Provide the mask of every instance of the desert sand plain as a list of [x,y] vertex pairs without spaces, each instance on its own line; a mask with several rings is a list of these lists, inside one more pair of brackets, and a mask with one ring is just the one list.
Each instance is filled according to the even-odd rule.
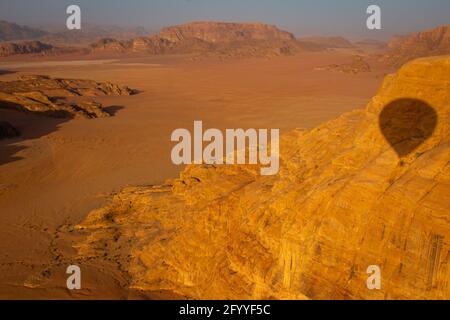
[[186,56],[136,57],[105,57],[93,60],[88,57],[67,56],[55,58],[6,58],[1,60],[0,69],[12,72],[1,72],[0,81],[14,80],[21,75],[44,74],[52,77],[109,81],[138,90],[138,94],[132,96],[96,97],[113,116],[108,118],[90,119],[57,119],[40,117],[8,110],[0,110],[0,118],[11,123],[22,132],[22,137],[0,141],[0,208],[0,298],[113,298],[169,298],[178,296],[164,292],[140,292],[127,289],[128,278],[114,263],[85,262],[83,266],[83,291],[67,291],[65,268],[75,260],[76,251],[71,245],[80,238],[64,229],[68,225],[75,225],[83,221],[90,211],[105,204],[113,192],[117,192],[125,186],[160,184],[166,179],[176,177],[183,168],[174,166],[170,159],[171,144],[170,133],[177,128],[191,128],[194,120],[202,120],[205,127],[222,129],[238,127],[247,128],[281,128],[281,135],[295,128],[309,129],[351,110],[364,108],[379,87],[385,75],[393,70],[375,62],[371,63],[373,71],[356,74],[343,73],[315,69],[330,64],[341,64],[351,60],[353,50],[336,50],[332,52],[303,53],[269,59],[259,58],[221,60],[212,58],[194,62]]

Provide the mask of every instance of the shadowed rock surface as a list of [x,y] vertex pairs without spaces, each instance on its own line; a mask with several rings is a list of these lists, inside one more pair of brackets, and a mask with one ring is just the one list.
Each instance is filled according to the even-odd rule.
[[379,125],[381,131],[394,150],[398,153],[399,157],[403,157],[407,155],[418,147],[432,135],[436,127],[438,120],[436,112],[433,108],[425,102],[417,99],[402,98],[390,102],[382,111],[379,118]]
[[48,116],[61,118],[68,117],[80,117],[91,118],[106,117],[110,115],[109,113],[104,111],[101,104],[94,101],[69,102],[67,98],[80,96],[85,97],[94,97],[102,95],[132,95],[134,91],[126,87],[107,82],[101,83],[91,80],[57,79],[39,75],[33,75],[31,76],[21,76],[18,80],[6,82],[0,80],[0,108],[4,108],[13,109],[21,111],[32,112]]
[[0,121],[0,139],[17,137],[18,136],[20,135],[19,131],[15,128],[9,123],[4,121]]
[[0,57],[5,57],[13,55],[24,54],[41,54],[53,52],[55,48],[51,45],[37,41],[25,41],[19,42],[14,43],[10,42],[0,44]]
[[[404,66],[395,74],[387,76],[379,91],[365,109],[351,112],[309,131],[296,129],[281,139],[281,165],[279,175],[260,177],[258,166],[189,166],[179,177],[160,186],[128,187],[114,196],[108,205],[91,213],[78,229],[86,233],[87,239],[76,244],[80,257],[114,262],[130,277],[132,288],[151,290],[167,290],[185,296],[203,299],[266,299],[270,298],[287,299],[320,298],[347,299],[449,299],[450,227],[450,56],[416,60]],[[431,136],[399,160],[397,152],[386,140],[379,126],[380,114],[394,101],[405,98],[423,101],[435,111],[438,120]],[[382,290],[367,290],[367,269],[370,265],[379,265],[382,273]]]

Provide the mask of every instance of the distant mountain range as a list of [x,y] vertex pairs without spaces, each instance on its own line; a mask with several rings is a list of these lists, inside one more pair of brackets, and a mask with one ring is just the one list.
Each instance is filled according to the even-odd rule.
[[130,40],[122,41],[115,39],[103,39],[91,45],[92,52],[145,52],[151,54],[200,54],[204,56],[212,55],[224,57],[261,56],[273,56],[293,54],[302,48],[291,33],[279,29],[275,26],[261,23],[235,23],[213,22],[194,22],[190,23],[163,28],[159,34],[148,37],[140,37]]
[[52,45],[67,45],[76,46],[85,45],[100,40],[101,38],[112,37],[121,40],[147,35],[148,31],[143,27],[127,28],[116,26],[101,26],[84,24],[82,30],[43,30],[20,25],[5,21],[0,21],[0,41],[36,40],[42,41]]
[[144,28],[125,28],[113,26],[98,26],[88,25],[82,30],[53,32],[36,29],[0,20],[0,42],[0,56],[35,53],[42,54],[61,54],[69,52],[90,53],[139,53],[156,55],[163,54],[193,54],[198,56],[233,57],[268,57],[293,54],[306,51],[318,51],[330,49],[375,48],[381,50],[384,59],[391,64],[398,65],[415,58],[450,53],[450,26],[446,25],[433,29],[404,36],[394,37],[388,44],[373,40],[365,40],[353,43],[342,37],[311,37],[296,39],[293,34],[280,29],[273,25],[258,23],[195,22],[167,27],[161,30],[159,34],[150,35]]
[[150,33],[143,27],[127,28],[115,26],[104,26],[88,25],[84,24],[82,30],[61,30],[49,33],[40,39],[41,41],[49,43],[53,45],[60,46],[68,45],[73,46],[86,46],[103,38],[112,38],[120,40],[128,40],[137,37],[146,36]]
[[5,22],[0,26],[2,34],[8,35],[0,39],[4,41],[27,40],[27,42],[0,44],[0,56],[34,53],[58,53],[70,51],[66,47],[77,47],[80,52],[87,53],[131,53],[164,54],[196,54],[204,56],[237,57],[259,56],[266,57],[284,55],[290,55],[300,51],[318,51],[333,48],[352,48],[353,44],[347,39],[340,37],[319,37],[298,39],[291,33],[280,29],[273,25],[258,23],[233,23],[209,21],[201,21],[166,27],[161,30],[159,34],[149,35],[144,28],[124,28],[112,26],[107,27],[88,25],[79,31],[44,31],[18,25],[13,23]]
[[28,40],[35,39],[42,37],[48,34],[47,32],[38,29],[30,28],[32,27],[23,26],[5,21],[0,21],[0,41],[24,40]]

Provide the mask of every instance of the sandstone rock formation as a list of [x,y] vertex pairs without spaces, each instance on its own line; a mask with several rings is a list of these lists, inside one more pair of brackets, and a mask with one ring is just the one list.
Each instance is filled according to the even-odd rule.
[[92,51],[95,52],[104,51],[125,52],[130,48],[130,43],[121,41],[111,38],[104,38],[90,45]]
[[[450,299],[450,56],[417,60],[406,65],[396,74],[388,76],[365,110],[357,110],[309,131],[295,130],[281,140],[281,170],[277,176],[260,176],[257,166],[189,166],[179,177],[161,186],[128,187],[114,196],[107,206],[91,213],[78,229],[86,232],[86,240],[77,244],[80,256],[87,259],[104,259],[117,263],[120,269],[129,274],[133,287],[148,290],[168,290],[191,298],[320,299]],[[379,128],[379,117],[385,106],[403,98],[425,101],[435,110],[439,120],[432,136],[400,159]],[[368,290],[366,269],[373,264],[382,268],[382,290]],[[413,112],[385,124],[394,128],[417,117]],[[407,146],[421,133],[420,127],[409,138],[395,143]]]
[[356,55],[352,57],[352,61],[348,63],[342,64],[334,64],[315,68],[316,70],[320,70],[333,71],[352,74],[357,74],[363,72],[370,72],[371,68],[369,64],[365,61],[364,57],[357,55]]
[[14,43],[12,42],[0,43],[0,57],[4,57],[13,55],[24,54],[37,54],[48,53],[55,49],[53,46],[39,41],[25,41],[21,42]]
[[162,29],[160,34],[147,37],[141,37],[126,41],[119,41],[115,39],[103,39],[91,45],[92,52],[138,52],[150,54],[194,54],[200,57],[206,57],[210,56],[223,58],[234,57],[269,57],[285,55],[290,55],[298,51],[314,51],[324,49],[313,43],[296,41],[294,36],[271,25],[256,23],[195,22],[194,22],[187,24],[169,27]]
[[276,26],[259,23],[236,23],[214,22],[193,22],[187,24],[168,27],[161,29],[160,36],[173,42],[183,41],[187,39],[195,38],[211,43],[244,41],[265,40],[264,41],[274,40],[291,41],[296,39],[291,33],[285,31],[279,30]]
[[[124,41],[120,41],[116,39],[108,38],[102,39],[90,45],[91,52],[97,53],[98,52],[105,52],[124,53],[131,52],[144,53],[156,55],[175,53],[184,53],[181,47],[187,47],[188,42],[178,43],[174,43],[166,39],[164,39],[156,35],[156,36],[133,38],[135,39]],[[188,48],[187,53],[192,53],[196,50],[195,46],[192,42],[189,42],[190,47]]]
[[47,34],[47,33],[41,30],[36,29],[25,26],[21,26],[16,24],[5,21],[0,21],[0,41],[23,40],[36,39],[43,36]]
[[[55,33],[37,34],[31,38],[36,38],[40,41],[6,42],[0,44],[0,56],[9,56],[21,54],[35,54],[58,55],[70,53],[84,54],[95,53],[107,53],[120,54],[135,53],[156,55],[167,54],[184,54],[195,55],[195,59],[205,57],[234,58],[249,57],[269,57],[291,55],[301,51],[321,51],[329,46],[312,41],[299,41],[290,33],[279,29],[272,25],[257,23],[238,23],[212,22],[196,22],[163,28],[159,35],[143,36],[145,31],[138,29],[134,31],[126,32],[114,29],[95,28],[88,30]],[[329,38],[332,47],[345,47],[352,44],[342,38]],[[131,38],[132,33],[141,35]],[[91,43],[88,47],[84,45]]]
[[415,58],[439,55],[450,54],[450,25],[445,25],[437,28],[421,32],[411,34],[407,36],[394,37],[388,45],[389,49],[386,59],[393,65],[400,65]]
[[89,118],[106,117],[110,115],[102,109],[102,105],[94,101],[69,102],[66,98],[79,96],[92,97],[103,95],[130,95],[135,92],[127,87],[119,86],[110,82],[101,83],[90,80],[60,79],[51,78],[47,76],[35,75],[29,76],[21,76],[18,80],[6,82],[0,80],[0,108],[6,108],[29,112],[34,112],[53,117],[82,117]]

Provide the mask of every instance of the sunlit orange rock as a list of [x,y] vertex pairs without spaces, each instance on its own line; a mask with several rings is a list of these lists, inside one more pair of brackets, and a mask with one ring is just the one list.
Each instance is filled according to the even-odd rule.
[[[250,166],[190,166],[178,177],[162,186],[130,187],[115,195],[107,206],[91,213],[79,229],[87,233],[86,241],[76,244],[81,257],[107,259],[118,264],[129,276],[132,287],[147,290],[166,290],[193,298],[210,299],[274,298],[281,299],[450,299],[450,293],[450,89],[450,56],[416,60],[404,66],[397,74],[389,75],[366,109],[354,111],[309,131],[296,130],[284,136],[281,142],[281,170],[277,176],[260,177],[258,168]],[[424,101],[435,110],[438,119],[431,135],[407,154],[400,157],[380,130],[379,117],[385,107],[394,101],[405,98]],[[381,267],[382,285],[380,290],[368,290],[366,269],[372,265]],[[407,144],[416,136],[412,134],[407,140],[395,142]]]

